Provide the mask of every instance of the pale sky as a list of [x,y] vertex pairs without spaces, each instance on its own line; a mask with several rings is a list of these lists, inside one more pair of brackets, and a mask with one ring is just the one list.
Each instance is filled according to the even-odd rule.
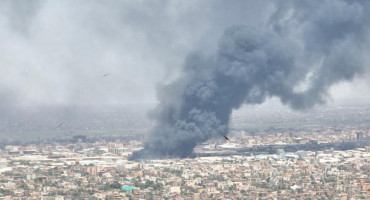
[[[196,0],[172,1],[134,1],[130,0],[118,1],[76,1],[72,0],[56,1],[0,0],[0,102],[1,106],[18,105],[112,105],[132,103],[152,103],[157,101],[156,94],[156,85],[171,81],[179,75],[185,59],[190,52],[199,51],[209,55],[215,51],[220,37],[225,29],[236,24],[255,26],[265,26],[275,7],[268,1],[233,1],[232,5],[229,1],[214,0],[200,1]],[[330,89],[332,100],[349,99],[355,102],[359,99],[370,102],[369,78],[365,75],[350,83],[340,83]],[[107,77],[102,76],[109,73]]]

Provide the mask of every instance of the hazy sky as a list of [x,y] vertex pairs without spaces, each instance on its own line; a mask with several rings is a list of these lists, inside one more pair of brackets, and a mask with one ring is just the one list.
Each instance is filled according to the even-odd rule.
[[[57,0],[59,1],[0,0],[0,102],[1,106],[21,105],[103,105],[156,102],[156,85],[172,80],[181,73],[181,68],[185,59],[189,52],[198,51],[209,54],[215,51],[219,39],[226,28],[236,24],[242,24],[254,26],[265,26],[275,8],[269,1],[225,1],[215,0],[201,1],[197,0],[169,1],[160,0],[156,1],[93,1]],[[355,101],[359,98],[366,100],[369,96],[368,78],[366,76],[351,83],[340,83],[331,88],[332,100],[348,99]],[[108,77],[101,77],[108,72]]]

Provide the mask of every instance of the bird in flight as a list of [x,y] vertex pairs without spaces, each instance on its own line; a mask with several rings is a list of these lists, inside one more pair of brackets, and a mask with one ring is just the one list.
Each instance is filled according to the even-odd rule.
[[57,126],[55,127],[57,128],[61,127],[61,126],[65,123],[61,123]]
[[228,141],[230,141],[230,139],[226,136],[223,137]]
[[106,74],[104,74],[103,77],[106,77],[110,74],[108,73]]

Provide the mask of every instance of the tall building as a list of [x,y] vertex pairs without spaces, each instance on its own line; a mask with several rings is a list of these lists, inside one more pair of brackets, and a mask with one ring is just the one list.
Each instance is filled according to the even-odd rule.
[[356,139],[359,140],[363,138],[364,138],[364,136],[363,132],[357,132],[356,135]]
[[277,156],[278,154],[281,158],[285,159],[286,157],[286,155],[284,149],[278,149],[277,152]]

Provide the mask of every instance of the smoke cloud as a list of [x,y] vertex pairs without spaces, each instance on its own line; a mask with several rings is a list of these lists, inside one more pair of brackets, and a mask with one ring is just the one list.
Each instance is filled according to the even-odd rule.
[[144,145],[144,149],[133,154],[132,159],[164,158],[171,157],[186,157],[191,155],[196,144],[203,142],[211,138],[227,135],[230,116],[233,110],[238,108],[244,104],[259,104],[271,97],[277,97],[285,104],[296,110],[306,110],[318,104],[324,104],[329,96],[328,89],[333,85],[342,81],[349,81],[366,70],[365,54],[368,53],[370,20],[369,13],[370,4],[366,1],[347,1],[343,0],[331,1],[309,0],[311,1],[280,1],[274,5],[275,10],[266,26],[261,27],[238,25],[226,29],[219,42],[218,49],[213,55],[206,56],[198,52],[194,52],[187,57],[181,77],[169,84],[161,86],[158,90],[158,96],[160,103],[151,115],[157,120],[157,125]]

